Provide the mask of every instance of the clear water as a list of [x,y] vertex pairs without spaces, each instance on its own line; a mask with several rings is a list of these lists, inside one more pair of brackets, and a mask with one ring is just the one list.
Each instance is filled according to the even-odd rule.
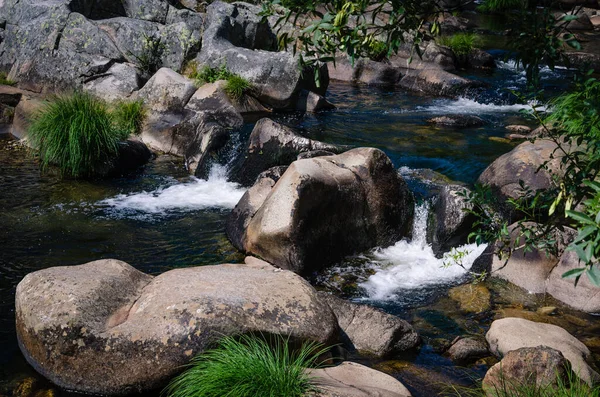
[[[0,271],[0,394],[10,389],[14,379],[32,372],[25,364],[17,346],[14,328],[14,293],[16,285],[27,273],[50,266],[79,264],[103,258],[119,258],[145,272],[157,274],[172,268],[238,261],[244,257],[229,244],[224,232],[227,215],[244,192],[243,188],[226,180],[226,170],[244,145],[253,124],[247,124],[233,139],[220,164],[214,166],[207,181],[187,176],[180,159],[163,156],[150,163],[140,174],[120,179],[92,181],[62,181],[52,175],[41,175],[35,160],[21,151],[7,150],[7,137],[0,139]],[[505,89],[491,88],[471,97],[452,99],[433,99],[392,89],[332,84],[327,97],[338,106],[337,110],[303,117],[296,114],[275,115],[279,120],[302,129],[311,138],[342,144],[379,147],[391,158],[396,167],[430,168],[458,181],[472,183],[491,161],[515,146],[504,139],[506,124],[532,123],[518,112],[527,106],[517,104],[516,99]],[[450,285],[461,279],[464,271],[456,268],[444,269],[417,232],[412,242],[402,241],[393,246],[362,255],[370,266],[353,266],[354,258],[337,267],[351,269],[358,281],[361,294],[353,297],[369,301],[405,317],[431,303]],[[476,114],[488,122],[484,127],[458,130],[434,127],[425,122],[429,118],[450,113],[457,114]],[[495,73],[470,76],[489,82],[492,87],[522,87],[522,74],[509,66],[502,65]],[[549,89],[560,90],[569,80],[559,71],[558,75],[548,73]],[[415,361],[443,360],[425,347]],[[423,226],[417,222],[415,231],[422,232]]]

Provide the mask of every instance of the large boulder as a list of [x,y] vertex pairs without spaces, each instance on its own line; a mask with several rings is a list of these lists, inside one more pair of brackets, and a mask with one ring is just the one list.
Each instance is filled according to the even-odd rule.
[[416,347],[420,342],[418,334],[408,322],[399,318],[367,305],[356,304],[336,297],[327,293],[319,293],[320,297],[331,307],[336,316],[345,341],[350,349],[378,357],[384,357],[399,353]]
[[536,347],[525,347],[510,351],[503,357],[501,361],[490,368],[483,379],[482,387],[488,396],[493,397],[500,391],[509,391],[516,394],[521,386],[526,386],[546,391],[548,387],[557,386],[559,380],[565,384],[568,380],[569,364],[561,352],[546,346],[538,346]]
[[79,392],[106,395],[123,395],[150,390],[163,385],[197,354],[212,346],[222,336],[253,332],[288,335],[296,342],[310,340],[328,344],[338,339],[338,328],[335,316],[327,304],[321,301],[310,284],[292,272],[283,271],[255,258],[247,258],[245,264],[231,264],[175,269],[154,277],[142,273],[125,263],[117,260],[102,260],[76,266],[50,268],[29,274],[19,283],[16,293],[16,322],[19,344],[28,362],[43,375],[61,387]]
[[[556,144],[552,141],[547,139],[538,139],[534,142],[525,142],[515,147],[512,151],[501,156],[485,169],[478,179],[479,183],[490,186],[498,200],[497,209],[504,218],[513,221],[518,220],[520,215],[511,210],[505,203],[508,198],[519,199],[523,194],[520,182],[535,192],[539,190],[548,189],[554,185],[553,175],[561,176],[560,166],[562,158]],[[539,168],[545,163],[547,168]]]
[[147,108],[152,112],[168,112],[181,113],[196,90],[194,83],[189,79],[168,68],[160,68],[151,78],[137,94],[137,98],[143,100]]
[[459,364],[467,364],[489,355],[488,347],[486,342],[477,338],[471,337],[467,337],[465,338],[461,338],[454,342],[448,350],[447,353],[453,361]]
[[245,218],[251,212],[241,212],[235,209],[228,221],[227,233],[234,245],[245,252],[251,252],[278,266],[303,274],[308,274],[347,255],[379,246],[386,246],[392,244],[410,233],[413,210],[413,198],[406,184],[396,171],[388,157],[381,150],[370,148],[357,148],[339,155],[298,160],[293,163],[268,193],[259,208],[250,219]]
[[581,342],[562,328],[555,325],[535,322],[519,318],[504,318],[493,322],[486,336],[491,352],[500,357],[505,356],[511,351],[526,347],[536,347],[542,345],[560,351],[565,358],[570,362],[573,372],[581,379],[591,385],[600,381],[600,375],[589,366],[587,360],[591,358],[589,349]]
[[357,363],[351,362],[344,362],[338,366],[319,369],[307,370],[318,390],[308,396],[321,397],[410,397],[412,396],[408,389],[401,383],[391,376]]
[[318,150],[322,150],[334,153],[340,153],[348,148],[309,139],[301,135],[291,128],[264,117],[257,122],[250,136],[248,148],[242,156],[236,168],[237,170],[235,179],[246,186],[252,184],[260,173],[274,166],[288,165],[295,161],[300,153]]
[[198,63],[217,68],[225,65],[228,70],[245,78],[253,84],[255,94],[260,101],[275,108],[295,108],[299,93],[304,89],[324,94],[328,84],[327,70],[324,66],[320,73],[320,85],[316,86],[313,73],[309,70],[302,71],[298,67],[298,58],[285,51],[278,52],[277,38],[268,23],[259,15],[261,7],[245,3],[227,3],[216,1],[207,7],[206,26],[203,37],[202,49],[197,58]]
[[125,98],[130,97],[133,93],[141,88],[141,82],[139,74],[137,70],[133,65],[125,63],[116,63],[107,70],[106,73],[95,75],[84,83],[83,89],[90,92],[94,95],[110,102],[113,101],[123,100]]
[[441,69],[425,69],[421,70],[411,70],[400,80],[399,85],[403,88],[409,90],[431,95],[453,97],[458,96],[466,91],[482,87],[482,83],[477,81],[471,80],[451,73]]

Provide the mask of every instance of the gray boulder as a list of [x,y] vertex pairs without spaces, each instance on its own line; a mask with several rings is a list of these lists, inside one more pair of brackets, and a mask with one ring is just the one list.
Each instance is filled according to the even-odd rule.
[[229,71],[245,78],[253,84],[256,97],[262,102],[276,108],[295,108],[299,93],[304,89],[323,94],[328,84],[327,69],[323,67],[319,87],[315,86],[314,75],[310,70],[301,71],[298,67],[298,59],[287,52],[277,52],[277,40],[268,23],[263,21],[259,15],[260,7],[244,3],[229,4],[218,1],[211,4],[207,10],[207,23],[203,38],[202,49],[197,58],[198,64],[205,64],[215,68],[225,65]]
[[172,270],[155,277],[144,274],[123,262],[115,260],[101,260],[78,266],[50,268],[29,274],[18,285],[16,295],[17,336],[25,358],[38,371],[60,387],[89,394],[120,395],[144,392],[163,385],[197,354],[212,346],[222,336],[255,332],[288,335],[296,342],[310,340],[328,344],[338,340],[338,328],[335,316],[327,305],[319,300],[314,287],[294,273],[283,271],[255,258],[247,258],[246,263],[196,267]]
[[454,97],[468,90],[482,87],[483,83],[458,76],[441,69],[424,69],[420,70],[409,71],[400,81],[399,85],[404,88],[409,90],[431,95]]
[[[277,266],[303,274],[308,274],[347,255],[369,249],[376,246],[386,246],[392,244],[410,233],[413,210],[413,198],[404,181],[397,173],[388,157],[378,149],[368,148],[357,148],[339,155],[298,160],[292,163],[267,196],[262,204],[251,219],[236,219],[235,211],[226,232],[236,247],[246,252],[252,252]],[[248,225],[244,231],[236,229],[241,225]]]
[[83,85],[83,89],[109,102],[121,100],[130,97],[133,93],[141,88],[141,80],[137,70],[133,65],[125,63],[116,63],[104,73],[95,75],[89,78]]
[[409,350],[419,345],[420,339],[417,333],[408,322],[399,318],[367,305],[356,304],[336,297],[330,294],[319,292],[320,298],[328,304],[335,314],[347,346],[350,350],[354,350],[378,357],[385,357]]
[[483,381],[482,387],[490,397],[496,396],[499,390],[517,394],[519,385],[527,385],[538,390],[543,390],[553,386],[557,386],[559,378],[565,384],[567,383],[569,367],[568,362],[560,351],[546,346],[539,346],[535,347],[525,347],[510,351],[503,357],[501,361],[488,370]]
[[465,364],[473,362],[490,354],[488,350],[487,344],[485,341],[471,337],[461,338],[454,342],[448,350],[447,353],[453,361],[459,364]]
[[491,352],[500,357],[506,356],[508,352],[525,347],[536,347],[542,345],[560,351],[565,358],[570,362],[573,372],[582,380],[591,385],[600,381],[600,375],[588,365],[587,360],[591,358],[589,349],[581,342],[562,328],[555,325],[535,322],[519,318],[505,318],[494,321],[486,335],[486,339],[489,343]]
[[357,363],[351,362],[344,362],[338,366],[319,369],[310,369],[308,372],[319,391],[309,394],[310,397],[410,397],[412,396],[408,389],[394,377]]
[[450,249],[467,243],[469,233],[472,231],[472,227],[475,217],[466,211],[472,207],[461,194],[470,192],[465,186],[448,184],[441,187],[428,217],[427,238],[433,249],[436,254],[440,254],[449,251]]
[[328,71],[329,77],[333,80],[355,83],[362,83],[370,85],[393,86],[397,84],[402,77],[402,69],[399,68],[389,63],[373,61],[369,59],[357,59],[353,66],[345,56],[336,58],[335,67],[332,63],[328,64]]
[[426,121],[429,123],[434,124],[437,126],[457,128],[466,128],[479,127],[485,125],[486,123],[484,120],[477,116],[471,115],[445,115],[431,118]]
[[282,165],[288,165],[295,161],[300,153],[317,150],[322,150],[334,153],[340,153],[348,148],[309,139],[299,134],[291,128],[273,121],[267,118],[263,118],[257,122],[250,136],[248,148],[237,164],[234,179],[245,185],[251,185],[260,173],[272,167]]
[[138,99],[143,100],[148,109],[153,112],[168,112],[181,113],[194,93],[196,92],[196,87],[192,81],[172,70],[167,68],[161,68],[144,86],[137,94]]

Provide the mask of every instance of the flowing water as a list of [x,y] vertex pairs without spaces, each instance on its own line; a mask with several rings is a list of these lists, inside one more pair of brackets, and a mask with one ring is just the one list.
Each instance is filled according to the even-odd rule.
[[[189,177],[179,159],[163,155],[152,162],[139,174],[119,179],[92,181],[61,180],[51,175],[41,175],[35,159],[24,151],[13,149],[7,137],[0,138],[0,273],[0,395],[13,387],[15,379],[32,374],[19,351],[14,330],[14,293],[16,285],[27,273],[51,266],[79,264],[103,258],[120,258],[146,273],[157,274],[172,268],[239,261],[244,257],[232,247],[224,233],[226,218],[246,189],[227,180],[228,167],[241,151],[252,128],[251,122],[235,135],[220,164],[215,164],[206,180]],[[329,87],[328,98],[337,105],[337,110],[311,115],[283,114],[274,116],[280,121],[298,127],[308,137],[338,144],[378,147],[386,153],[401,172],[408,175],[415,169],[428,168],[456,181],[471,184],[490,162],[515,146],[505,138],[507,124],[533,124],[519,112],[531,106],[518,103],[515,97],[502,87],[523,88],[523,75],[513,64],[500,62],[496,72],[469,75],[490,83],[490,89],[457,99],[433,99],[392,89],[334,84]],[[465,280],[466,270],[484,247],[464,246],[469,253],[462,266],[444,266],[447,260],[435,256],[425,240],[428,201],[435,192],[427,183],[409,178],[409,185],[419,199],[412,238],[350,258],[315,277],[315,284],[357,301],[373,304],[413,322],[425,339],[425,345],[416,355],[402,359],[420,368],[438,367],[442,382],[467,382],[466,375],[436,351],[431,341],[438,337],[448,339],[469,332],[483,333],[490,320],[490,314],[481,317],[458,314],[452,319],[447,313],[458,310],[445,298],[447,289]],[[484,127],[464,129],[439,128],[426,123],[428,118],[446,114],[476,114],[488,122]],[[428,383],[402,366],[390,367],[390,363],[368,362],[404,380],[417,396],[432,395]],[[545,71],[548,91],[559,91],[568,85],[565,71]],[[468,376],[480,374],[483,367],[470,368]]]

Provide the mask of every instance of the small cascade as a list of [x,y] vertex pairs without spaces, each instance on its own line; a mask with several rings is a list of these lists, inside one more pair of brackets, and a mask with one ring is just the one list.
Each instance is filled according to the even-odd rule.
[[[397,300],[399,296],[409,290],[419,289],[429,286],[451,284],[465,276],[467,270],[457,265],[446,266],[449,260],[446,254],[442,259],[436,257],[431,247],[426,240],[429,203],[416,205],[412,240],[402,240],[389,247],[375,250],[370,261],[370,267],[375,273],[359,285],[370,299],[382,301]],[[468,253],[461,264],[468,270],[485,249],[486,245],[469,244],[455,249],[465,251]]]
[[103,207],[111,216],[144,218],[144,215],[164,215],[176,212],[186,212],[214,208],[232,209],[247,190],[236,184],[227,180],[227,167],[216,163],[211,169],[207,180],[191,177],[188,181],[158,188],[153,191],[119,195],[97,202],[98,206]]

